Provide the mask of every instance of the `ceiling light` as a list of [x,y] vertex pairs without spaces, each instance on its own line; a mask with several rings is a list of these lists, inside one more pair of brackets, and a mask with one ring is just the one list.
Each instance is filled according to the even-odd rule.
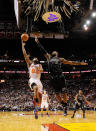
[[88,26],[85,24],[82,26],[85,28]]
[[83,28],[85,29],[84,30],[88,31],[86,30],[88,30],[88,26],[87,26]]
[[92,15],[93,18],[96,17],[96,12],[93,12]]
[[89,20],[87,20],[86,23],[88,25],[92,22]]

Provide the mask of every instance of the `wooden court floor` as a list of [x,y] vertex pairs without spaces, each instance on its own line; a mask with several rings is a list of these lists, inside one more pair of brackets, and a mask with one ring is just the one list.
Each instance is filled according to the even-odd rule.
[[[71,111],[69,111],[68,114],[68,116],[63,116],[63,112],[50,112],[50,116],[49,117],[45,115],[42,118],[39,111],[39,118],[36,120],[33,115],[33,112],[0,112],[0,131],[96,131],[96,111],[86,111],[86,117],[84,120],[82,117],[82,111],[77,112],[74,118],[72,119],[71,117],[73,112]],[[53,130],[52,127],[53,126],[49,126],[52,128],[50,129],[45,125],[51,125],[53,125],[51,124],[55,125]],[[61,128],[59,128],[57,130],[57,126]]]

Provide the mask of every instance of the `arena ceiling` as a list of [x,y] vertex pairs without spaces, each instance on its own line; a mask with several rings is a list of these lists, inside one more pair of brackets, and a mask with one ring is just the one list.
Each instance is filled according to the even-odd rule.
[[[64,26],[65,26],[67,31],[68,31],[70,36],[68,40],[62,41],[64,40],[58,41],[60,40],[51,40],[52,43],[53,43],[53,47],[51,46],[50,41],[50,40],[42,39],[41,41],[45,48],[50,52],[55,49],[62,53],[60,54],[66,57],[65,58],[68,56],[69,57],[75,55],[81,56],[82,54],[82,57],[88,55],[92,53],[95,53],[94,42],[92,41],[96,39],[96,27],[95,29],[96,21],[94,17],[94,22],[90,28],[90,30],[88,31],[84,31],[82,28],[83,25],[86,20],[89,19],[90,16],[92,11],[95,11],[96,7],[96,1],[94,0],[93,8],[90,12],[90,0],[80,0],[81,4],[80,11],[81,13],[76,14],[76,16],[71,18],[72,19],[65,19],[64,22]],[[16,22],[16,20],[14,10],[14,5],[13,0],[0,0],[0,22],[4,22],[6,21],[10,22],[12,21]],[[15,56],[15,57],[19,56],[23,57],[21,48],[20,39],[19,41],[13,40],[14,41],[9,40],[10,44],[10,45],[5,43],[8,41],[4,40],[0,40],[0,54],[3,55],[4,55],[7,51],[9,56]],[[61,46],[57,43],[61,43],[62,45],[62,47]],[[33,49],[35,45],[34,44],[31,48]],[[88,45],[88,43],[89,42],[92,44]],[[33,54],[36,55],[36,52]],[[62,48],[63,46],[65,48]],[[39,50],[38,52],[40,53]],[[83,43],[82,41],[83,39]],[[51,30],[50,31],[51,33]],[[30,48],[30,45],[29,46]],[[69,48],[70,47],[72,48]],[[18,50],[19,49],[21,50]]]
[[[72,15],[71,18],[72,19],[69,19],[64,16],[63,20],[64,19],[63,24],[61,24],[59,30],[62,30],[62,26],[64,26],[64,31],[70,34],[71,34],[72,39],[73,38],[81,38],[81,37],[85,39],[89,38],[89,37],[93,39],[94,38],[95,40],[96,28],[94,28],[96,23],[96,17],[92,22],[92,26],[91,24],[90,30],[85,31],[84,29],[83,31],[83,26],[85,21],[91,17],[92,10],[93,11],[95,11],[96,7],[96,1],[94,0],[93,1],[93,5],[94,6],[90,7],[91,3],[90,5],[91,0],[78,0],[80,3],[80,7],[79,12]],[[0,21],[16,21],[14,10],[14,4],[13,0],[5,0],[7,1],[1,0],[0,3]],[[40,26],[41,28],[46,30],[46,29],[50,28],[50,32],[54,29],[51,27],[55,26],[55,24],[49,27],[48,26],[46,23],[44,26],[40,25],[41,23],[41,21],[37,23],[37,28],[38,26],[41,30]],[[34,27],[35,29],[35,26]]]

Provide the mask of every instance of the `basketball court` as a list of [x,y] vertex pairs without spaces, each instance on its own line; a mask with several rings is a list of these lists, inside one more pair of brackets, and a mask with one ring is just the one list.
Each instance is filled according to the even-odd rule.
[[0,112],[0,131],[96,131],[96,112],[94,111],[86,111],[86,117],[84,120],[82,117],[82,112],[80,111],[77,113],[76,114],[74,118],[71,118],[73,112],[71,111],[69,111],[68,114],[68,116],[63,116],[63,113],[61,112],[50,112],[50,116],[48,117],[45,113],[43,117],[42,118],[39,111],[39,118],[36,120],[33,115],[33,112]]

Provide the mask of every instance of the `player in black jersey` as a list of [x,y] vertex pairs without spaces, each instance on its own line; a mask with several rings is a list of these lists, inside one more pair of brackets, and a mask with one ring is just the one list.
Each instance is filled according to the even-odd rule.
[[[62,105],[64,109],[64,115],[67,115],[67,95],[66,88],[64,87],[66,87],[64,74],[62,73],[63,71],[61,66],[62,62],[61,63],[61,58],[59,58],[58,53],[59,52],[53,51],[51,55],[49,57],[51,58],[47,59],[48,61],[48,67],[50,74],[49,72],[50,76],[50,84],[53,88],[54,92],[55,90],[56,97],[58,100]],[[60,95],[61,92],[63,95],[63,101]]]
[[74,118],[76,112],[80,107],[82,109],[83,113],[83,118],[85,118],[85,106],[84,108],[85,103],[91,105],[91,103],[87,101],[81,90],[79,90],[79,91],[75,98],[76,104],[75,102],[75,107],[74,112],[71,118]]
[[[56,95],[56,97],[60,103],[61,103],[64,108],[64,115],[67,115],[67,93],[64,89],[63,91],[65,92],[62,92],[62,90],[65,86],[66,87],[64,75],[62,72],[63,72],[61,65],[62,64],[78,65],[87,65],[87,63],[74,61],[70,61],[63,58],[60,58],[58,53],[57,51],[53,51],[52,54],[47,53],[47,52],[44,48],[39,41],[37,37],[35,37],[35,40],[38,46],[46,58],[48,62],[48,66],[50,77],[50,82],[52,86],[55,91]],[[63,98],[64,98],[62,101],[61,95],[60,97],[60,93],[63,93]]]

